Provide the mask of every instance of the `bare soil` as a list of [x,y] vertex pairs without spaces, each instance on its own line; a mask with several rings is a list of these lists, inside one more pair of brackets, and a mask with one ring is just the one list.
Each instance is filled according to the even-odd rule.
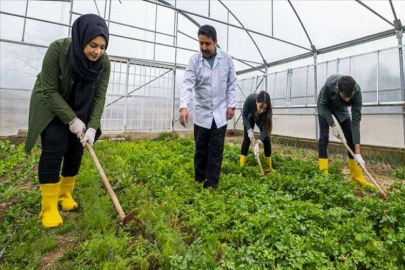
[[73,241],[70,241],[74,233],[74,232],[71,233],[55,237],[57,241],[58,247],[55,251],[42,255],[41,260],[40,258],[38,269],[56,269],[59,258],[68,250],[72,248],[78,244]]

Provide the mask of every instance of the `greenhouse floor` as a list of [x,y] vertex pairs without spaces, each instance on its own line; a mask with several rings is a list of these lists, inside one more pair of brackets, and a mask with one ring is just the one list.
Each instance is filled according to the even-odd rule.
[[133,142],[121,141],[128,138],[101,141],[93,147],[125,212],[135,211],[135,219],[125,226],[120,226],[118,217],[89,155],[85,153],[75,189],[74,196],[80,206],[76,212],[61,212],[64,222],[63,226],[53,229],[43,229],[38,218],[40,202],[37,166],[40,150],[38,145],[31,156],[25,157],[22,143],[14,148],[8,141],[0,141],[0,255],[0,268],[5,269],[191,269],[335,269],[403,269],[405,265],[405,186],[405,169],[387,162],[386,158],[376,157],[365,164],[371,173],[387,192],[388,200],[382,200],[376,191],[365,189],[350,181],[345,156],[337,151],[330,151],[329,177],[318,171],[317,151],[287,145],[275,139],[272,145],[275,173],[262,176],[250,149],[246,168],[239,168],[240,136],[227,137],[220,183],[217,190],[205,189],[193,180],[193,161],[194,143],[192,138],[178,138],[173,134],[163,134],[154,138]]

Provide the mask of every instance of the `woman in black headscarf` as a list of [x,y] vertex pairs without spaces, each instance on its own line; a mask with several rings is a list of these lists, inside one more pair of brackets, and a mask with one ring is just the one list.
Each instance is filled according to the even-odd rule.
[[[26,143],[26,152],[30,152],[38,137],[41,136],[42,148],[38,171],[41,194],[41,222],[44,227],[55,227],[63,223],[58,210],[58,201],[64,211],[69,211],[79,207],[72,197],[75,181],[80,167],[84,146],[88,142],[92,145],[101,134],[100,121],[104,109],[105,99],[110,73],[110,61],[108,56],[105,52],[108,45],[109,33],[105,20],[95,14],[88,14],[80,17],[75,21],[72,27],[72,38],[66,38],[54,41],[48,48],[43,61],[42,69],[37,78],[32,94],[30,102],[28,135]],[[63,159],[61,175],[60,170]]]

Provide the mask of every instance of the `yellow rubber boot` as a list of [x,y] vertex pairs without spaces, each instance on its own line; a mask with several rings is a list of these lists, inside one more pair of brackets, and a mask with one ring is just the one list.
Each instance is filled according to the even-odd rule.
[[351,180],[356,182],[363,186],[367,186],[372,188],[376,188],[371,184],[367,182],[363,175],[362,168],[356,163],[354,159],[349,159],[348,162],[351,176]]
[[66,211],[70,211],[75,209],[78,208],[78,204],[76,202],[72,197],[75,181],[77,176],[67,177],[65,177],[61,176],[59,200],[59,202],[61,205],[63,210]]
[[240,156],[240,167],[244,167],[246,164],[247,156],[241,155]]
[[271,156],[269,157],[265,157],[265,162],[268,166],[268,171],[272,173],[275,173],[275,171],[272,166],[272,160]]
[[41,219],[42,224],[45,228],[49,228],[56,227],[64,223],[59,213],[58,208],[58,198],[59,192],[60,186],[59,188],[59,183],[54,183],[52,184],[40,184],[41,198],[41,211],[39,216]]
[[328,159],[326,158],[319,158],[319,169],[321,172],[322,170],[324,174],[327,175],[328,175]]

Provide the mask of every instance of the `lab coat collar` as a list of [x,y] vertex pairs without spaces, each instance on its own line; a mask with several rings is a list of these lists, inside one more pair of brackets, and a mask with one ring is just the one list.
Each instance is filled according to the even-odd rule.
[[[216,50],[216,55],[212,69],[214,69],[218,63],[219,59],[221,59],[223,57],[223,53],[221,49],[217,47]],[[208,62],[203,56],[201,51],[199,52],[200,56],[200,61],[204,61],[205,65],[211,69],[211,68]],[[206,61],[203,60],[205,59]]]

